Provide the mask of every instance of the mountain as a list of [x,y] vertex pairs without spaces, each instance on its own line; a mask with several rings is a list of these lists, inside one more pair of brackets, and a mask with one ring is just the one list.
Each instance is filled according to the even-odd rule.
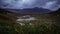
[[54,12],[50,12],[49,14],[60,14],[60,7],[58,10]]
[[16,18],[17,14],[14,12],[9,11],[6,9],[1,9],[0,7],[0,24],[9,25],[13,25],[13,23],[15,23]]
[[15,12],[12,12],[5,9],[0,9],[0,18],[5,18],[3,19],[7,18],[6,19],[8,18],[11,19],[15,18],[16,14]]
[[36,8],[31,8],[19,9],[7,9],[14,12],[16,12],[22,14],[40,14],[52,12],[53,11],[49,11],[51,10],[41,8],[35,7]]
[[1,9],[0,7],[0,14],[6,13],[4,14],[9,13],[14,13],[5,9]]
[[52,20],[55,20],[56,24],[59,25],[60,25],[60,7],[57,11],[48,13]]

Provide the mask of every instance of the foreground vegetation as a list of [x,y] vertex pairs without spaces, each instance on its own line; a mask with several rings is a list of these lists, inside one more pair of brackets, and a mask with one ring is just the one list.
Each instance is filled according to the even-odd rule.
[[[40,19],[34,22],[30,22],[34,24],[30,25],[26,22],[25,21],[25,25],[21,25],[17,23],[16,22],[16,15],[12,13],[13,14],[7,13],[8,14],[3,13],[2,16],[0,13],[0,34],[60,34],[60,23],[59,19],[60,21],[59,17],[60,19],[60,14],[35,14],[34,16],[34,14],[30,16],[33,16],[37,18],[38,19]],[[19,14],[18,16],[23,16]]]
[[21,26],[20,24],[16,24],[13,26],[5,25],[1,24],[0,27],[0,34],[60,34],[60,26],[58,26],[54,24],[49,24],[43,23],[45,24],[39,24],[29,25],[25,25]]
[[[33,25],[29,25],[26,21],[25,25],[22,25],[22,26],[19,24],[12,22],[13,21],[7,18],[8,19],[4,19],[0,18],[0,34],[60,34],[60,26],[55,24],[56,23],[54,22],[59,23],[55,21],[57,20],[54,20],[54,17],[52,21],[50,20],[51,18],[46,16],[45,14],[45,19],[43,16],[42,18],[42,14],[40,18],[40,15],[38,18],[38,15],[34,15],[37,19],[41,19],[34,22],[30,22],[34,24]],[[47,18],[48,18],[48,19],[47,20]]]

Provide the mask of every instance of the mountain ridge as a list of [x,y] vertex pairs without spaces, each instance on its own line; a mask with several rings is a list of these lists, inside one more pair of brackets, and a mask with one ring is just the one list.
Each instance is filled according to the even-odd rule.
[[56,11],[51,11],[47,9],[40,8],[34,7],[36,8],[32,8],[20,9],[0,9],[0,13],[1,11],[1,10],[5,12],[6,11],[7,12],[14,13],[14,12],[22,14],[51,14],[56,13],[60,13],[60,9],[59,9]]
[[51,10],[41,8],[35,7],[36,8],[32,8],[20,9],[7,9],[7,10],[18,13],[23,14],[42,14],[51,12],[53,11],[49,11]]

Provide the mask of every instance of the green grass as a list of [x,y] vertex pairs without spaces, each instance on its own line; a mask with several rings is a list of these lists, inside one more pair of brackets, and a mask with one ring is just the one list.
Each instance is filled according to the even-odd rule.
[[[39,20],[32,22],[30,22],[34,25],[29,25],[28,22],[25,22],[26,25],[21,26],[21,25],[14,22],[15,20],[17,19],[13,19],[14,21],[13,21],[9,19],[11,18],[7,19],[0,18],[0,34],[60,34],[60,26],[56,25],[57,24],[54,24],[58,22],[55,20],[59,17],[56,17],[56,15],[51,17],[50,15],[47,14],[43,15],[30,15],[36,17],[38,20],[39,18]],[[14,23],[15,23],[15,24],[14,25]],[[56,19],[55,19],[55,18],[56,18]]]
[[25,25],[21,26],[20,24],[16,24],[13,26],[4,26],[0,25],[0,33],[5,34],[5,33],[8,34],[6,33],[11,34],[60,34],[60,26],[58,26],[54,24],[48,24],[44,23],[46,24],[41,24],[35,25],[37,24],[31,25]]
[[54,24],[49,24],[45,23],[43,24],[39,23],[41,24],[37,23],[39,24],[29,25],[24,25],[22,26],[17,24],[16,26],[15,24],[15,31],[16,31],[20,34],[59,34],[60,32],[59,27],[60,29],[60,26],[58,26]]

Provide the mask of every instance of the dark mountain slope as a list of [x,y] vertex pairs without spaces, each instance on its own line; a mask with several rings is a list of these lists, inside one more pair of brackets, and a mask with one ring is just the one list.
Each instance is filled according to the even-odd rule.
[[41,8],[35,7],[36,8],[31,8],[19,9],[8,9],[9,11],[16,12],[22,14],[40,14],[52,12],[53,11],[49,11],[51,10]]
[[56,10],[58,11],[47,13],[51,15],[48,15],[52,17],[52,20],[56,20],[56,24],[59,24],[60,26],[60,9]]
[[6,9],[1,9],[0,7],[0,13],[3,14],[4,13],[5,14],[9,13],[13,13],[13,12],[5,10]]
[[58,10],[54,12],[50,12],[49,14],[60,14],[60,7]]
[[0,25],[1,23],[5,24],[9,24],[12,25],[10,24],[15,23],[16,17],[16,13],[8,11],[4,9],[0,9]]
[[50,10],[39,8],[32,8],[28,9],[24,9],[23,8],[22,13],[29,14],[39,14],[46,13],[50,12]]

